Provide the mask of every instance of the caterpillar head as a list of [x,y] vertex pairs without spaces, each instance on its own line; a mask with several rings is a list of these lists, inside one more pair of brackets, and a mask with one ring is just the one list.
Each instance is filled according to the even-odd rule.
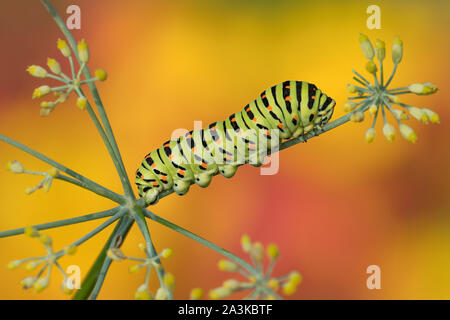
[[325,94],[322,94],[318,112],[318,115],[314,123],[320,126],[323,126],[327,124],[331,118],[336,104],[335,100],[329,97]]

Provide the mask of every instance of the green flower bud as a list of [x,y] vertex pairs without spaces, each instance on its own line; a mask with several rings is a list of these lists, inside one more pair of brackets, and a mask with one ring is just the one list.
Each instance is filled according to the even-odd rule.
[[367,36],[361,33],[360,32],[359,39],[360,45],[363,52],[363,53],[367,59],[372,60],[374,56],[374,50],[372,45],[370,41]]
[[397,35],[394,40],[392,52],[392,59],[395,64],[397,64],[401,62],[403,54],[403,42]]

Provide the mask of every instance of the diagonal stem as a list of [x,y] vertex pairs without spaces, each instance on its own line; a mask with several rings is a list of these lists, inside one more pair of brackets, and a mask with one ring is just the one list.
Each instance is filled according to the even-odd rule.
[[[151,238],[145,218],[145,215],[142,208],[138,205],[134,205],[133,209],[135,213],[135,218],[136,222],[142,233],[145,239],[146,243],[147,249],[151,257],[155,257],[158,255]],[[155,261],[162,267],[159,268],[155,268],[161,287],[164,286],[164,281],[163,279],[165,272],[160,259],[159,258]],[[168,290],[169,296],[169,300],[173,299],[171,290]]]
[[256,270],[252,266],[242,259],[236,256],[230,252],[201,237],[173,223],[161,217],[160,217],[146,209],[145,208],[144,213],[146,217],[161,224],[194,240],[223,255],[241,266],[252,274],[256,276],[257,274]]
[[12,139],[0,134],[0,140],[13,146],[29,154],[71,176],[81,182],[80,186],[81,186],[104,197],[108,198],[118,203],[123,204],[125,201],[124,197],[115,193],[112,191],[94,182],[89,179],[57,162],[38,152]]
[[[112,216],[118,211],[120,207],[116,207],[108,210],[90,214],[72,218],[56,221],[41,224],[33,226],[36,230],[43,230],[60,227],[93,220],[99,219],[107,217]],[[23,234],[26,228],[19,228],[17,229],[9,230],[0,232],[0,238]]]
[[[112,129],[96,87],[94,83],[90,82],[88,84],[92,94],[104,128],[107,138],[104,142],[110,152],[111,157],[116,167],[127,198],[134,200],[134,194],[125,169]],[[51,3],[47,0],[41,0],[44,6],[53,18],[60,29],[68,41],[80,66],[83,65],[79,58],[76,42],[68,28]],[[83,73],[87,79],[93,78],[87,66],[83,69]],[[111,145],[112,150],[109,150],[108,143]],[[92,118],[95,124],[95,117]]]
[[116,242],[119,239],[123,239],[125,238],[134,222],[134,220],[125,215],[118,223],[94,264],[91,268],[87,276],[83,282],[83,288],[72,298],[76,300],[86,299],[93,300],[97,299],[99,293],[112,261],[106,254],[107,250],[114,247],[120,247],[123,241]]

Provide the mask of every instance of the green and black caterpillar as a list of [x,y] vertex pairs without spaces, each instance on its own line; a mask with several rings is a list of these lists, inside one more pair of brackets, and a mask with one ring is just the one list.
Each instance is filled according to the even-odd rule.
[[270,151],[276,150],[282,139],[295,138],[315,128],[319,129],[329,121],[334,111],[335,101],[324,93],[313,84],[302,81],[285,81],[264,91],[241,111],[233,114],[225,120],[212,123],[204,129],[193,130],[176,139],[169,140],[157,149],[151,152],[145,157],[136,173],[135,181],[138,187],[140,196],[144,198],[149,205],[158,202],[160,192],[171,189],[179,195],[184,195],[194,183],[202,187],[207,187],[215,174],[219,173],[228,178],[232,177],[240,165],[248,163],[258,167],[263,163],[265,155]]

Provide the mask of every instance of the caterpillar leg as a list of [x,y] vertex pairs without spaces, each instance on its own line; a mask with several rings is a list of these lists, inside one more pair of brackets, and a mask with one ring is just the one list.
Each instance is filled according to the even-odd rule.
[[173,187],[174,192],[180,196],[186,194],[189,190],[191,184],[190,182],[185,180],[184,180],[179,179],[175,180]]
[[196,175],[195,182],[198,185],[203,188],[204,188],[208,187],[212,179],[212,177],[210,174],[206,173],[204,173]]
[[229,178],[230,178],[234,176],[237,170],[237,166],[233,165],[219,165],[219,171],[224,177]]
[[298,137],[304,133],[304,128],[300,126],[300,127],[297,128],[293,133],[293,138],[297,138]]
[[149,205],[156,204],[159,200],[159,191],[156,189],[151,189],[145,193],[144,196],[144,200],[145,198],[146,203],[151,204]]

